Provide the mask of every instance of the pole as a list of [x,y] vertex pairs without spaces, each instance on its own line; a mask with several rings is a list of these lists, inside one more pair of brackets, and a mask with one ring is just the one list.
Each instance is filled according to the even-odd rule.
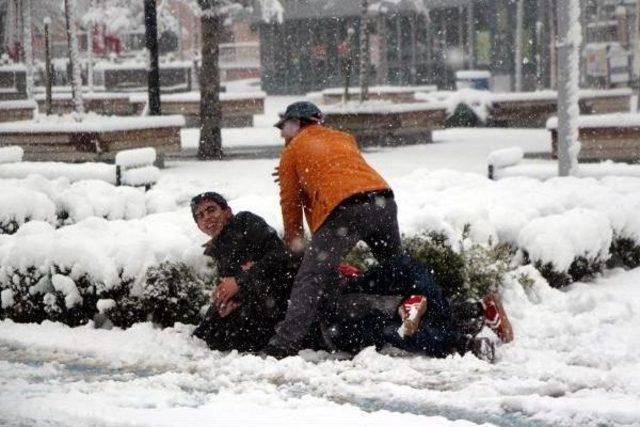
[[515,92],[522,92],[522,42],[523,24],[524,4],[524,0],[517,0],[516,21],[515,53]]
[[360,102],[368,101],[369,77],[369,69],[370,61],[369,42],[368,19],[368,7],[369,3],[368,0],[361,0],[361,11],[360,34]]
[[474,16],[473,3],[471,3],[466,7],[467,15],[467,38],[466,42],[467,46],[467,59],[468,69],[474,69],[475,65],[475,37],[474,20]]
[[346,50],[344,62],[344,68],[345,82],[343,99],[344,103],[348,103],[350,99],[350,95],[349,90],[350,81],[353,65],[353,55],[352,42],[355,31],[352,26],[347,29]]
[[84,109],[82,97],[82,84],[80,67],[77,35],[75,17],[75,0],[64,0],[66,24],[69,60],[72,72],[72,92],[74,103],[74,111],[79,114],[84,113]]
[[550,66],[550,78],[549,83],[551,89],[556,89],[557,85],[557,63],[556,40],[556,25],[555,18],[556,2],[553,0],[548,0],[549,37],[549,44]]
[[24,53],[26,69],[26,91],[27,99],[33,99],[33,87],[34,83],[33,72],[33,61],[32,38],[31,4],[31,0],[22,0],[22,12],[24,48]]
[[146,47],[148,51],[149,55],[148,88],[148,97],[149,115],[161,115],[160,92],[160,80],[159,71],[158,48],[157,21],[156,0],[144,0],[145,34]]
[[52,69],[51,60],[50,43],[49,28],[52,20],[48,17],[44,19],[45,57],[45,89],[46,93],[45,98],[45,114],[48,115],[52,114]]
[[567,176],[573,173],[577,167],[577,158],[580,147],[578,140],[578,122],[579,111],[578,102],[579,80],[579,59],[578,50],[581,40],[581,34],[572,27],[579,24],[579,17],[580,13],[579,0],[557,1],[557,12],[559,40],[557,45],[558,49],[558,157],[559,176]]

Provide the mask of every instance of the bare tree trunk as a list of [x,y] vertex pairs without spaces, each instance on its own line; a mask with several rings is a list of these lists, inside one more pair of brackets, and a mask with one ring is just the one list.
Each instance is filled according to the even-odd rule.
[[347,28],[346,48],[347,50],[345,54],[344,63],[344,73],[345,81],[344,85],[343,102],[348,103],[350,99],[349,87],[353,68],[353,50],[352,46],[353,42],[353,37],[355,30],[351,27]]
[[361,0],[361,11],[360,34],[360,102],[368,101],[369,78],[370,58],[369,45],[368,8],[369,4],[368,0]]
[[158,53],[157,19],[156,0],[144,0],[145,30],[145,37],[146,45],[149,55],[148,88],[148,97],[149,115],[161,115],[160,85]]
[[473,4],[474,3],[470,2],[466,9],[467,16],[466,17],[467,34],[466,45],[467,61],[468,69],[475,69],[475,22],[474,15]]
[[558,31],[559,36],[558,51],[558,124],[557,128],[558,136],[558,162],[560,176],[568,176],[575,172],[577,165],[577,159],[580,148],[578,140],[578,119],[579,111],[578,102],[579,80],[579,65],[578,50],[580,43],[581,34],[572,31],[572,27],[579,22],[579,0],[557,1]]
[[51,20],[48,16],[44,20],[44,31],[45,53],[45,111],[46,115],[52,114],[52,83],[53,77],[51,59],[49,27],[50,29]]
[[31,0],[22,0],[22,12],[23,28],[24,50],[26,70],[26,92],[28,100],[33,98],[33,87],[34,83],[32,39],[32,31],[31,8]]
[[75,8],[76,10],[75,0],[64,0],[66,24],[69,57],[72,73],[72,93],[74,101],[74,111],[79,114],[84,113],[84,109],[82,97],[82,82],[79,58],[79,54],[75,15]]
[[557,57],[556,44],[557,40],[556,33],[556,24],[555,20],[556,2],[553,0],[548,0],[549,5],[548,9],[549,27],[549,40],[550,48],[549,46],[550,64],[550,89],[556,89],[557,85]]
[[198,158],[203,160],[212,159],[222,159],[223,155],[220,124],[221,120],[221,106],[219,98],[220,87],[219,56],[219,43],[222,26],[222,19],[213,6],[203,10],[201,18],[201,26],[202,32],[201,43],[202,47],[201,56],[200,90],[201,96],[200,111],[201,125],[198,152]]
[[524,0],[517,0],[516,25],[515,50],[515,58],[514,62],[515,68],[515,92],[522,92],[522,40],[523,26]]

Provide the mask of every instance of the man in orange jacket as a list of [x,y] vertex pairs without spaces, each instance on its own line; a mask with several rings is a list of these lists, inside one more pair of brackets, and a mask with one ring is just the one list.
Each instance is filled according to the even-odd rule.
[[[352,135],[322,126],[323,113],[311,102],[297,102],[290,105],[275,126],[280,129],[285,142],[278,169],[280,200],[284,225],[284,240],[294,252],[304,252],[302,263],[295,279],[285,319],[278,326],[264,353],[280,358],[297,354],[314,325],[322,327],[321,318],[331,317],[338,294],[338,265],[360,240],[368,244],[377,260],[382,263],[401,253],[401,243],[397,218],[397,208],[392,190],[382,177],[364,160]],[[312,234],[310,245],[304,250],[303,212]]]

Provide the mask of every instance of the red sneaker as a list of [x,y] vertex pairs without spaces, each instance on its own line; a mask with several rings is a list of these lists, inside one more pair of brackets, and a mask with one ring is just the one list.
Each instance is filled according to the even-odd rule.
[[485,325],[492,329],[503,342],[507,343],[512,341],[514,337],[513,330],[500,298],[497,294],[490,294],[481,299],[481,304],[483,308]]
[[427,308],[427,298],[422,295],[412,295],[402,301],[398,308],[398,312],[403,322],[403,323],[398,332],[403,337],[410,337],[416,332],[422,318],[426,312]]

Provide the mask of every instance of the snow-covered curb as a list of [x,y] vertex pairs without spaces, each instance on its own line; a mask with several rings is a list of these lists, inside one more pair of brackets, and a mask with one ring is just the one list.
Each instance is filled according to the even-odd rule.
[[101,116],[91,113],[83,116],[82,121],[78,122],[74,119],[73,115],[57,116],[48,116],[40,115],[34,120],[4,123],[0,123],[0,134],[5,133],[53,133],[76,132],[99,132],[122,131],[137,129],[149,129],[171,127],[182,127],[186,124],[184,117],[180,115],[160,116],[129,117],[111,116]]

